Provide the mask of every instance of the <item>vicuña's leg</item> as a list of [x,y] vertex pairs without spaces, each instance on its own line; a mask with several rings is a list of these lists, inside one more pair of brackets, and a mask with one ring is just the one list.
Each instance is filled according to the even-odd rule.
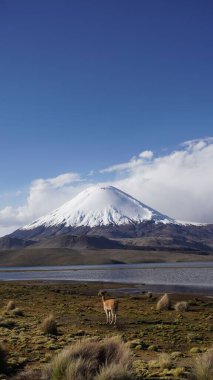
[[111,324],[112,316],[111,310],[108,310],[109,316],[109,324]]
[[107,325],[109,323],[109,319],[108,310],[105,310],[107,322],[106,320]]
[[111,310],[111,319],[110,324],[113,324],[114,318],[114,314]]
[[117,314],[114,314],[114,325],[116,325],[117,321]]

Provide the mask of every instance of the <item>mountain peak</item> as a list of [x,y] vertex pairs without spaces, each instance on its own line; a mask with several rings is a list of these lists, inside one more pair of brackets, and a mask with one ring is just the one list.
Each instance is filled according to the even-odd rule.
[[93,227],[111,225],[122,225],[136,223],[140,223],[144,221],[152,221],[166,223],[173,222],[172,219],[147,206],[124,192],[112,186],[100,185],[92,186],[84,190],[71,200],[49,214],[22,228],[24,230],[30,230],[41,226],[50,227],[61,225],[68,227],[77,227],[86,226],[91,228]]

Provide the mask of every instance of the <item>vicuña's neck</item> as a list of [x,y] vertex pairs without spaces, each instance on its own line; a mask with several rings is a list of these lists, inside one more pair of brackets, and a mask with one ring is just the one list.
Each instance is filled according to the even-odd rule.
[[102,300],[104,303],[105,299],[105,295],[102,295]]

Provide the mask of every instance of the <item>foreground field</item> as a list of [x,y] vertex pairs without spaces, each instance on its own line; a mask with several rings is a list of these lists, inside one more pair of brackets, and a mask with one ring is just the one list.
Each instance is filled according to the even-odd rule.
[[[1,375],[0,379],[9,379],[24,369],[35,368],[40,368],[50,361],[52,356],[59,352],[65,347],[72,345],[80,339],[90,338],[103,339],[107,336],[120,335],[133,352],[133,379],[139,379],[149,378],[156,379],[190,378],[194,359],[201,353],[212,347],[213,335],[213,300],[204,296],[171,294],[172,310],[156,311],[156,305],[159,295],[147,293],[135,296],[128,295],[122,290],[122,286],[117,284],[73,283],[1,283],[0,290],[0,340],[8,353],[7,367]],[[108,293],[119,298],[119,304],[118,323],[117,327],[106,325],[101,299],[97,296],[98,290],[108,288]],[[47,335],[42,328],[44,318],[53,313],[57,324],[57,331]],[[177,301],[189,301],[189,310],[180,312],[173,309]],[[5,310],[9,300],[14,300],[17,309]]]

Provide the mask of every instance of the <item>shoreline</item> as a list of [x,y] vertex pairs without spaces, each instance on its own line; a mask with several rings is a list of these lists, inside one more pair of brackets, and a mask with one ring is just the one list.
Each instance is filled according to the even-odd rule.
[[44,267],[46,266],[8,268],[10,267],[0,267],[0,283],[11,283],[50,284],[78,284],[79,286],[83,283],[88,285],[101,283],[107,286],[114,284],[114,287],[126,288],[130,294],[136,294],[148,292],[153,292],[157,294],[162,293],[169,293],[213,295],[213,266],[211,262],[196,262],[192,263],[142,264],[125,264],[82,266],[64,266],[58,267],[54,266]]
[[75,285],[91,287],[100,285],[100,288],[103,287],[114,293],[121,293],[134,296],[141,295],[151,292],[155,294],[160,294],[164,293],[175,294],[196,295],[207,296],[213,297],[213,286],[186,285],[162,284],[144,284],[139,283],[108,281],[95,281],[73,280],[43,280],[45,279],[40,280],[36,279],[37,280],[16,280],[0,280],[0,284],[6,284],[6,283],[15,285],[19,286],[38,286],[61,285],[59,286],[68,285]]
[[152,268],[170,269],[185,268],[209,268],[209,263],[213,268],[213,261],[203,261],[199,262],[195,261],[195,262],[191,261],[187,262],[153,262],[149,261],[151,262],[129,263],[100,264],[96,265],[95,264],[89,265],[91,264],[73,265],[65,265],[53,266],[49,265],[43,266],[13,266],[15,267],[0,266],[0,273],[9,272],[34,272],[38,271],[41,272],[45,272],[49,271],[53,272],[64,271],[62,272],[85,270],[83,271],[92,270],[111,270],[109,271],[120,269],[118,270],[122,270],[129,269],[127,270],[142,269],[144,270]]

